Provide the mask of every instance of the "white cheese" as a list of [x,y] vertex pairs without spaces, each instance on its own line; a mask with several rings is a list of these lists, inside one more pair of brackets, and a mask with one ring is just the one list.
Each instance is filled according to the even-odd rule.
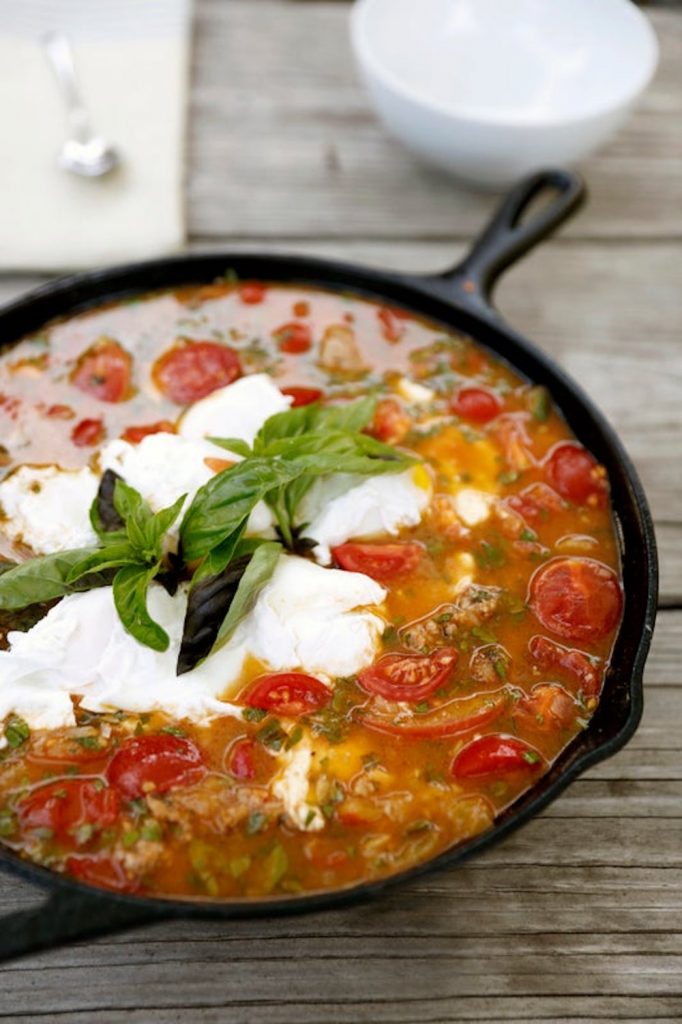
[[331,557],[330,549],[350,539],[368,538],[385,534],[396,535],[401,528],[418,524],[431,499],[432,491],[431,481],[422,466],[404,472],[365,478],[347,474],[341,474],[317,480],[300,504],[297,516],[299,522],[306,523],[305,535],[317,541],[317,547],[313,549],[316,560],[322,564],[329,564]]
[[396,392],[410,404],[427,404],[433,401],[436,394],[432,389],[413,381],[406,377],[401,377],[396,386]]
[[471,488],[464,488],[453,496],[453,502],[457,515],[466,526],[474,526],[484,521],[489,517],[492,497],[484,492]]
[[346,676],[357,672],[373,661],[385,624],[382,618],[367,607],[381,605],[387,592],[378,583],[363,574],[323,568],[298,557],[282,556],[271,581],[266,585],[245,625],[248,631],[246,642],[251,653],[277,670],[299,668],[310,673],[331,676]]
[[81,696],[81,707],[96,712],[119,710],[132,712],[163,711],[174,717],[202,721],[217,715],[240,715],[238,707],[222,699],[240,682],[244,661],[249,653],[273,670],[297,669],[326,676],[343,676],[357,671],[373,661],[384,625],[383,620],[366,606],[379,604],[386,594],[382,587],[361,574],[326,570],[295,556],[282,556],[272,579],[230,641],[193,670],[178,677],[175,671],[186,606],[186,591],[182,588],[171,598],[159,585],[151,585],[148,597],[149,614],[168,632],[170,643],[166,652],[157,652],[136,642],[124,629],[115,610],[111,588],[103,588],[66,597],[29,631],[9,633],[10,651],[0,651],[0,718],[12,711],[22,715],[34,729],[75,723],[69,695]]
[[310,775],[314,754],[308,741],[303,739],[292,750],[281,755],[283,767],[273,781],[271,787],[273,795],[282,801],[287,816],[292,824],[297,828],[304,831],[318,831],[324,827],[325,821],[323,813],[318,806],[309,801]]
[[178,425],[178,433],[185,438],[198,439],[208,437],[239,438],[251,445],[261,425],[271,416],[288,409],[292,401],[291,397],[282,394],[267,374],[252,374],[241,378],[234,383],[213,392],[190,407],[181,418]]
[[25,465],[20,467],[0,483],[0,505],[5,518],[0,523],[0,529],[11,541],[27,545],[38,555],[95,544],[97,539],[89,520],[89,508],[97,492],[99,479],[90,469],[65,470],[53,465],[38,467]]

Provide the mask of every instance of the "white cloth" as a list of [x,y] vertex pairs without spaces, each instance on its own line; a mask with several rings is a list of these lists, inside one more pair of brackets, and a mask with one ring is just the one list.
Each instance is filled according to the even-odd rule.
[[[43,270],[77,268],[156,255],[176,249],[184,240],[183,173],[190,28],[190,0],[0,0],[0,268]],[[120,149],[122,166],[100,179],[80,178],[61,169],[55,159],[67,132],[66,107],[40,43],[44,34],[51,31],[65,32],[72,46],[78,83],[95,132]]]

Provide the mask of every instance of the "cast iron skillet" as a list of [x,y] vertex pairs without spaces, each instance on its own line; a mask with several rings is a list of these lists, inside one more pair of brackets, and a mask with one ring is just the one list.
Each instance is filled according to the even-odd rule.
[[[354,293],[400,305],[470,335],[509,362],[516,370],[548,388],[576,435],[608,469],[621,548],[625,598],[624,615],[599,707],[589,726],[559,758],[547,774],[498,819],[488,831],[413,868],[387,878],[332,892],[247,900],[166,900],[107,893],[26,862],[0,845],[0,865],[50,891],[47,901],[35,909],[14,913],[0,921],[0,961],[76,938],[166,918],[181,917],[230,918],[319,910],[376,895],[392,884],[412,879],[428,869],[453,865],[492,845],[547,806],[581,771],[618,750],[634,733],[642,712],[642,673],[653,630],[657,593],[657,565],[654,532],[646,500],[635,470],[613,430],[581,389],[550,359],[504,323],[490,303],[492,287],[503,270],[553,230],[582,203],[585,188],[577,175],[550,169],[522,182],[509,194],[462,264],[441,274],[424,277],[366,269],[354,265],[296,257],[223,253],[181,256],[77,275],[39,288],[0,311],[0,340],[8,345],[52,319],[116,297],[182,284],[209,282],[232,267],[241,278],[306,284]],[[523,218],[532,200],[545,197],[545,206]]]

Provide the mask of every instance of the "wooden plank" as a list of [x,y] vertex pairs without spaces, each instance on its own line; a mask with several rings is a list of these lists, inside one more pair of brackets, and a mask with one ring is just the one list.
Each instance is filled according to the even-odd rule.
[[[194,75],[191,105],[188,214],[191,234],[203,237],[339,237],[370,236],[392,238],[468,237],[495,202],[491,196],[473,193],[439,173],[423,167],[385,132],[370,109],[355,72],[348,36],[348,3],[291,4],[283,0],[230,0],[201,0],[196,21]],[[682,56],[682,20],[676,10],[649,11],[661,43],[662,57],[657,77],[620,134],[580,167],[590,185],[593,203],[567,231],[572,237],[657,237],[682,234],[682,133],[672,130],[682,111],[678,66]]]

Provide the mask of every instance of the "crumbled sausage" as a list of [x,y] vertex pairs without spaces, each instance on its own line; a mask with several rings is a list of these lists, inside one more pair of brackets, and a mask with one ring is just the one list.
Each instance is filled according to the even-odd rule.
[[485,587],[469,582],[458,595],[455,602],[441,605],[435,611],[425,618],[412,623],[402,629],[400,633],[402,642],[411,649],[426,652],[448,640],[454,639],[462,632],[473,629],[491,618],[498,609],[502,591],[496,587]]
[[347,325],[341,324],[333,324],[326,328],[321,341],[318,361],[320,366],[331,372],[353,375],[365,372],[368,368],[360,350],[353,329]]
[[184,836],[189,839],[195,827],[200,827],[217,834],[225,834],[240,825],[255,809],[278,814],[282,806],[270,797],[266,790],[232,786],[223,779],[215,776],[208,776],[195,785],[170,791],[162,797],[147,795],[146,799],[149,809],[157,820],[174,822],[179,825]]

